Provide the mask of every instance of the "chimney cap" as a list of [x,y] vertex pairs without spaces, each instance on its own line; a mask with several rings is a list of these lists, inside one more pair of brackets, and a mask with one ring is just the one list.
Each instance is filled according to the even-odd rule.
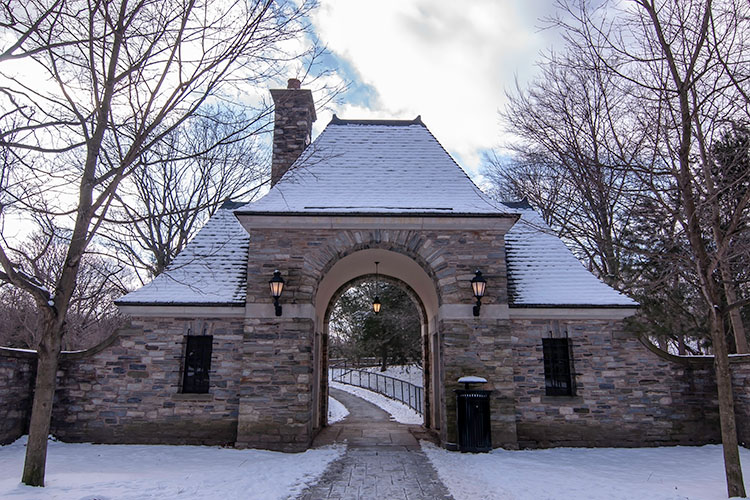
[[301,87],[301,81],[296,78],[289,78],[288,81],[287,89],[300,89]]

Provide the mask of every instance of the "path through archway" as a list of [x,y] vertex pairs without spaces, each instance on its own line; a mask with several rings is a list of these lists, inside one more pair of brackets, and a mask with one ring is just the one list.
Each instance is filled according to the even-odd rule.
[[420,334],[422,346],[422,364],[424,371],[422,400],[420,404],[424,419],[424,426],[428,428],[439,428],[440,416],[438,403],[443,397],[439,375],[440,365],[438,340],[436,325],[437,310],[439,301],[433,280],[427,274],[415,261],[404,255],[394,251],[379,249],[368,249],[355,252],[342,258],[333,264],[319,284],[315,301],[316,314],[315,371],[315,380],[313,397],[316,402],[314,420],[317,431],[327,426],[328,378],[329,359],[328,354],[329,326],[332,307],[336,300],[350,287],[373,277],[374,262],[380,262],[380,279],[397,285],[404,290],[417,308],[421,323]]

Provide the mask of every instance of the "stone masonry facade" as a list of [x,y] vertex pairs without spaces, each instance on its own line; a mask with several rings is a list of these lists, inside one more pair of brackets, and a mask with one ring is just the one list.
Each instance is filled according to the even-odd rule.
[[[474,300],[468,283],[478,263],[483,263],[483,275],[493,283],[493,294],[486,296],[485,305],[507,303],[503,232],[497,231],[359,230],[311,229],[303,231],[282,228],[250,230],[248,280],[247,291],[248,303],[271,303],[266,282],[277,267],[284,268],[286,282],[284,300],[286,304],[313,306],[317,286],[331,267],[340,259],[358,250],[378,248],[408,255],[435,281],[440,304],[471,304]],[[243,445],[288,449],[305,449],[314,438],[313,411],[313,348],[314,325],[312,320],[285,317],[279,318],[247,320],[245,334],[245,371],[243,377],[238,441]],[[513,389],[509,339],[507,335],[497,335],[497,327],[508,331],[510,325],[478,320],[470,327],[463,321],[445,320],[439,324],[440,342],[444,347],[444,386],[446,406],[443,439],[455,443],[455,404],[451,390],[459,388],[455,380],[467,371],[492,374],[489,378],[497,396],[492,401],[492,426],[500,444],[512,446],[514,433]]]
[[[187,319],[165,318],[150,318],[146,321],[134,320],[130,328],[119,331],[101,345],[87,351],[63,354],[58,373],[58,383],[51,432],[62,440],[75,442],[88,441],[109,443],[228,444],[234,444],[236,439],[243,322],[241,317],[235,320],[220,318]],[[36,365],[33,357],[18,357],[17,353],[0,352],[0,382],[4,422],[0,441],[11,441],[25,431],[19,417],[28,419],[32,386],[28,375]],[[188,332],[213,335],[213,348],[209,394],[182,394],[180,389],[183,364],[185,336]]]
[[0,445],[8,444],[27,432],[32,403],[33,384],[35,379],[36,361],[35,353],[11,349],[0,348]]
[[[405,255],[418,264],[434,284],[441,306],[474,304],[468,283],[478,265],[490,284],[482,308],[508,305],[503,231],[404,229],[272,229],[251,230],[247,282],[247,304],[231,314],[194,316],[187,315],[134,317],[131,325],[95,348],[77,353],[63,354],[51,431],[63,440],[122,443],[221,444],[292,451],[307,449],[318,429],[313,420],[315,372],[315,319],[310,316],[321,281],[339,260],[358,251],[377,248]],[[437,317],[442,398],[440,438],[445,445],[456,442],[454,389],[460,389],[455,379],[468,373],[487,377],[492,394],[492,438],[494,447],[601,446],[630,446],[715,443],[719,437],[715,381],[710,358],[684,359],[658,352],[624,330],[622,319],[545,319],[544,313],[508,308],[504,316],[459,317],[441,313]],[[4,349],[0,351],[0,442],[11,442],[25,431],[30,407],[35,359],[33,353]],[[572,347],[575,396],[545,396],[541,339],[550,336],[568,336]],[[183,395],[181,386],[187,334],[213,336],[209,393]],[[732,361],[738,429],[741,442],[750,443],[750,356],[735,356]],[[281,317],[251,313],[266,307],[272,311],[267,281],[275,268],[283,267],[286,285],[282,301],[285,313]]]
[[[622,322],[566,321],[575,363],[576,395],[572,397],[545,397],[540,337],[548,334],[549,320],[513,321],[512,361],[514,397],[499,401],[516,412],[509,423],[503,411],[503,426],[493,426],[493,443],[498,446],[532,448],[556,446],[623,446],[698,445],[720,441],[715,383],[711,359],[685,359],[656,353],[622,331]],[[164,319],[159,329],[136,327],[115,333],[111,343],[100,351],[63,355],[51,432],[62,440],[114,443],[234,444],[237,433],[241,366],[238,347],[241,343],[236,321],[213,320],[220,330],[231,325],[234,330],[214,335],[215,342],[209,395],[181,395],[179,389],[181,342],[185,322]],[[2,349],[0,355],[0,444],[10,443],[26,432],[30,413],[35,357],[31,353]],[[731,360],[739,440],[744,446],[750,445],[750,356],[736,356]],[[282,422],[274,407],[263,413],[277,416],[268,423],[272,427]],[[173,331],[172,343],[160,339],[167,331]],[[285,434],[271,431],[270,435],[279,442]],[[275,447],[259,438],[255,446]],[[218,357],[229,354],[234,360],[218,362]],[[490,349],[484,349],[482,356],[489,356]],[[497,434],[498,427],[507,434]]]
[[[658,355],[645,347],[640,340],[625,332],[621,321],[590,320],[515,320],[512,327],[514,338],[514,379],[516,395],[516,415],[519,446],[526,447],[570,446],[632,446],[680,444],[692,445],[719,442],[718,403],[711,359],[688,359]],[[553,335],[569,337],[571,343],[575,392],[573,396],[545,396],[542,339]],[[746,435],[748,357],[744,364],[734,363],[733,368],[741,435]]]

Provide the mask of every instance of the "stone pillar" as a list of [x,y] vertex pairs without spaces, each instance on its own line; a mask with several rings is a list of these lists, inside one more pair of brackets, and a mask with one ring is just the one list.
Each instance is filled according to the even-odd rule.
[[478,389],[492,390],[491,399],[491,421],[492,447],[497,448],[516,449],[518,445],[516,428],[514,372],[513,367],[513,352],[510,331],[510,320],[501,318],[493,317],[471,318],[458,318],[441,319],[439,327],[444,360],[443,379],[445,394],[445,425],[441,432],[441,437],[447,448],[457,445],[456,400],[454,390],[463,389],[463,385],[457,383],[457,379],[463,376],[473,375],[486,378],[489,383],[473,386]]
[[311,91],[300,87],[300,81],[296,79],[289,79],[287,89],[274,89],[270,90],[274,102],[275,108],[273,147],[271,181],[271,186],[275,185],[297,159],[311,141],[312,124],[316,119],[316,113]]
[[[270,314],[246,318],[243,348],[243,360],[236,446],[240,448],[250,447],[291,452],[303,451],[309,447],[313,437],[312,404],[314,321],[295,313],[293,306],[285,305],[283,316],[278,318]],[[267,310],[272,311],[270,304]]]

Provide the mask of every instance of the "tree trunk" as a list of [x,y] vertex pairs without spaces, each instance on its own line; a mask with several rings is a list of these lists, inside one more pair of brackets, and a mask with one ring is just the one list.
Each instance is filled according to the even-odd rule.
[[680,334],[678,334],[677,338],[677,342],[678,354],[681,355],[686,355],[685,339],[684,335]]
[[[736,346],[736,353],[746,353],[750,352],[741,315],[741,309],[736,307],[731,309],[729,314]],[[728,268],[728,263],[723,262],[720,267],[725,294],[729,305],[737,303],[737,297],[735,283],[732,278]]]
[[661,336],[657,338],[657,342],[660,349],[666,352],[668,352],[668,340],[665,336]]
[[720,422],[728,497],[746,497],[740,460],[737,435],[731,375],[723,321],[723,317],[717,308],[712,308],[711,318],[712,324],[711,329],[719,404]]
[[47,449],[47,439],[49,433],[56,382],[56,376],[61,345],[61,337],[57,323],[52,319],[47,319],[44,324],[44,333],[37,351],[38,357],[34,396],[22,480],[24,484],[31,486],[44,486]]

